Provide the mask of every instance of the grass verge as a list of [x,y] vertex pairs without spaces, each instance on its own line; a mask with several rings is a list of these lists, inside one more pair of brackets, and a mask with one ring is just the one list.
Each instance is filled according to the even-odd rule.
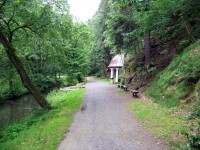
[[129,107],[131,111],[133,111],[136,116],[144,125],[144,127],[148,128],[154,135],[166,141],[166,144],[170,146],[173,149],[182,149],[185,145],[187,141],[185,137],[180,135],[180,133],[184,130],[184,126],[186,121],[186,118],[181,113],[174,109],[164,108],[160,105],[155,103],[153,103],[149,100],[145,99],[140,99],[135,102],[130,104]]
[[64,134],[68,129],[73,119],[73,115],[79,108],[86,89],[76,90],[77,91],[66,92],[54,91],[49,94],[47,98],[48,100],[54,108],[50,110],[44,110],[38,109],[33,111],[32,115],[26,118],[22,121],[18,123],[10,125],[3,129],[0,133],[0,149],[5,150],[55,150],[62,139]]

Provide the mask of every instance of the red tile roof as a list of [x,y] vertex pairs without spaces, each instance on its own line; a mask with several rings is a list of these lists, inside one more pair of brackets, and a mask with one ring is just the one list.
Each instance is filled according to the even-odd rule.
[[119,68],[123,67],[124,61],[124,55],[116,55],[115,57],[114,55],[114,59],[113,57],[108,67],[109,68]]

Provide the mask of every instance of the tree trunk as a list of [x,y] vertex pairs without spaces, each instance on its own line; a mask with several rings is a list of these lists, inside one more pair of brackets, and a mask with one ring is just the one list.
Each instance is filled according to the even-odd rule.
[[13,74],[14,74],[13,70],[13,66],[11,62],[10,63],[10,70],[9,68],[10,71],[8,76],[9,84],[9,89],[12,95],[13,95],[13,90],[14,92],[13,87]]
[[6,51],[8,57],[11,62],[12,62],[20,76],[21,80],[23,84],[30,92],[34,97],[38,103],[42,108],[50,108],[50,106],[39,90],[34,86],[31,80],[22,64],[20,60],[15,53],[15,50],[5,37],[2,31],[0,29],[0,41],[4,47]]
[[[110,62],[112,58],[112,56],[110,52],[110,48],[105,48],[105,51],[108,57],[108,62]],[[106,65],[108,65],[107,63]]]
[[151,57],[151,51],[150,36],[150,32],[148,32],[145,37],[145,68],[148,70],[149,69],[151,60],[150,61]]
[[83,82],[83,81],[80,75],[77,75],[77,79],[79,83]]

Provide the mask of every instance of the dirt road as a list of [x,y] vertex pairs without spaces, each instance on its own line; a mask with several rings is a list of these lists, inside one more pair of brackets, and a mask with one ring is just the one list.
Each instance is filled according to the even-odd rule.
[[152,134],[142,127],[142,125],[127,108],[126,104],[134,100],[132,98],[127,96],[123,96],[123,94],[119,94],[119,89],[116,88],[116,86],[101,82],[90,78],[90,79],[86,86],[87,91],[85,96],[83,105],[80,111],[76,115],[69,132],[65,136],[64,140],[59,144],[58,150],[163,150],[167,148],[164,145],[160,144],[159,140],[155,138]]

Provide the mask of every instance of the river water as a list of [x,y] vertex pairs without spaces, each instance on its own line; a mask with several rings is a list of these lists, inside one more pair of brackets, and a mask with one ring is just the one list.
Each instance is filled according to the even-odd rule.
[[9,123],[13,123],[18,121],[22,119],[28,115],[30,114],[31,110],[35,109],[33,108],[38,108],[39,106],[35,100],[32,95],[28,94],[29,95],[24,95],[16,99],[12,100],[10,100],[2,104],[0,104],[0,129],[4,126]]

